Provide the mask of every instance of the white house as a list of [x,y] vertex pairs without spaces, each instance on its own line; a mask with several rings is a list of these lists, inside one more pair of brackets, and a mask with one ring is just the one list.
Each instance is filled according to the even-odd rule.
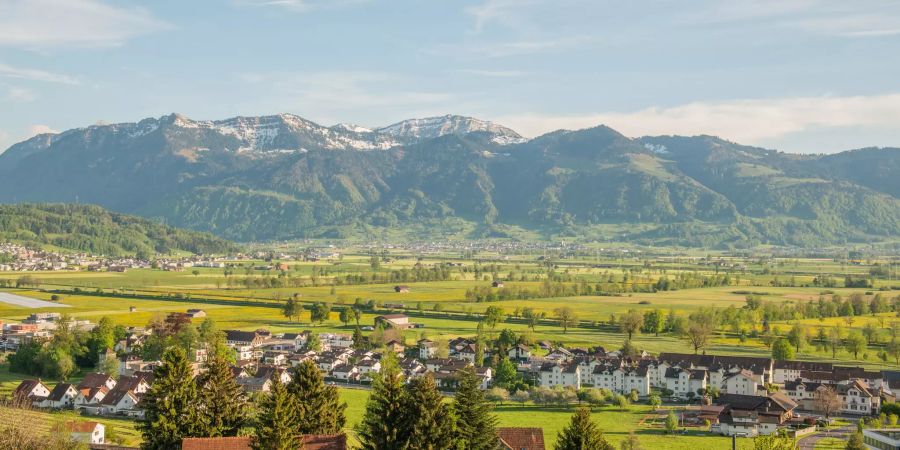
[[104,386],[101,387],[80,389],[72,405],[77,409],[84,407],[98,407],[100,403],[110,391]]
[[557,386],[564,387],[572,386],[578,389],[581,387],[581,369],[580,365],[573,363],[564,363],[548,362],[541,365],[540,370],[540,386],[547,387],[553,387]]
[[321,344],[323,349],[344,349],[352,347],[353,343],[352,335],[335,333],[323,333],[318,335]]
[[73,441],[91,444],[105,444],[105,426],[100,423],[91,421],[87,422],[80,422],[70,421],[65,424],[65,429],[70,435]]
[[332,377],[339,380],[343,380],[347,381],[357,379],[360,373],[359,368],[354,365],[348,364],[340,364],[333,369],[331,373]]
[[605,389],[622,394],[628,394],[633,390],[637,391],[639,396],[647,396],[650,392],[650,378],[647,368],[610,365],[595,365],[590,378],[594,387]]
[[78,391],[85,388],[97,388],[103,386],[110,390],[114,389],[117,382],[110,375],[103,373],[87,373],[77,387]]
[[104,415],[126,415],[130,411],[136,410],[136,407],[139,401],[138,397],[130,390],[122,389],[113,389],[104,398],[100,403],[100,413]]
[[38,407],[47,408],[63,409],[64,408],[71,408],[74,404],[75,399],[79,393],[72,384],[66,383],[60,383],[49,393],[47,397],[37,404]]
[[357,364],[358,369],[361,376],[369,374],[379,373],[381,366],[380,361],[370,358],[360,360]]
[[816,410],[816,400],[818,390],[830,388],[835,391],[841,401],[841,408],[839,413],[855,415],[868,415],[877,414],[880,408],[881,398],[867,389],[862,381],[854,380],[848,384],[829,384],[803,381],[799,379],[793,382],[785,383],[783,391],[786,395],[799,404],[801,409],[812,411]]
[[426,339],[422,339],[418,341],[419,356],[420,359],[429,359],[434,357],[436,353],[437,348],[437,344],[433,341]]
[[50,393],[50,390],[41,380],[27,379],[22,381],[13,393],[13,398],[18,399],[23,401],[28,400],[37,400],[39,401],[47,397]]
[[522,344],[518,344],[512,348],[508,352],[508,356],[511,360],[518,361],[524,361],[530,358],[532,354],[530,347]]
[[698,390],[707,388],[707,372],[704,370],[691,370],[674,367],[666,370],[664,378],[664,386],[668,389],[672,391],[675,396],[682,397],[691,397],[698,394]]
[[730,394],[751,395],[757,395],[761,387],[754,378],[752,373],[747,370],[742,370],[739,372],[726,375],[721,387],[721,392]]

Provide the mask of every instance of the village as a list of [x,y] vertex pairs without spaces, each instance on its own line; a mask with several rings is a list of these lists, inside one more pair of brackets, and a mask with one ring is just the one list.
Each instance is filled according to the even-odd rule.
[[[865,418],[878,416],[882,402],[896,402],[895,390],[900,388],[900,373],[805,361],[785,361],[756,357],[673,353],[624,355],[620,350],[558,346],[547,342],[502,344],[499,339],[480,349],[478,341],[462,337],[440,342],[423,338],[408,346],[400,339],[392,339],[376,350],[361,334],[317,333],[313,330],[274,334],[262,328],[256,331],[224,330],[224,341],[233,354],[232,374],[240,387],[250,396],[267,395],[277,377],[281,384],[290,383],[294,368],[306,361],[314,363],[328,384],[367,390],[387,353],[395,354],[407,382],[430,374],[440,391],[451,394],[458,386],[461,370],[474,370],[480,388],[506,400],[553,404],[577,402],[616,402],[618,398],[683,409],[679,419],[681,426],[708,427],[709,432],[728,436],[751,437],[785,431],[798,438],[815,431],[817,424],[826,424],[835,417]],[[142,398],[153,383],[158,361],[144,361],[135,352],[153,332],[149,329],[131,327],[125,338],[98,356],[98,362],[111,357],[119,360],[117,373],[88,373],[79,382],[50,384],[38,379],[24,379],[12,393],[16,404],[51,410],[74,410],[88,416],[143,418]],[[29,340],[48,338],[60,314],[38,312],[20,323],[3,324],[2,344],[10,352]],[[401,331],[416,327],[405,314],[378,315],[370,329]],[[511,387],[510,379],[498,380],[498,369],[509,361],[515,369],[514,378],[524,383],[513,394],[497,394],[497,386]],[[97,444],[103,443],[102,423],[86,432],[83,424],[71,436]],[[188,355],[195,376],[204,372],[208,350],[199,347]],[[172,320],[204,319],[206,312],[198,308],[169,315]],[[89,330],[94,324],[80,320],[74,326]]]

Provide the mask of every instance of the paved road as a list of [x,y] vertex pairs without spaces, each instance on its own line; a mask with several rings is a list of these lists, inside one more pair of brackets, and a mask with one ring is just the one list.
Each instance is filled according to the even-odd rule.
[[836,429],[830,430],[826,436],[826,432],[821,432],[799,439],[799,450],[814,450],[817,442],[822,439],[828,437],[837,438],[843,440],[847,440],[850,432],[854,432],[856,429],[856,424],[851,425]]
[[29,308],[58,307],[69,307],[69,305],[61,304],[54,302],[50,302],[12,294],[5,292],[0,292],[0,302],[17,306],[21,306]]

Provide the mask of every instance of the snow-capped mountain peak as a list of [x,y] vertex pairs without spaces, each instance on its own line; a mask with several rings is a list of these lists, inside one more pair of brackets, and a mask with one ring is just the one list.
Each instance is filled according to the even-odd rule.
[[425,139],[430,139],[450,134],[457,134],[461,135],[476,132],[483,132],[491,134],[494,142],[503,145],[525,142],[527,140],[513,130],[491,122],[470,117],[449,114],[443,116],[409,119],[375,130],[380,133],[391,135],[404,142],[413,142]]
[[331,127],[331,129],[341,130],[356,133],[373,133],[374,131],[372,129],[353,124],[345,123],[340,123]]

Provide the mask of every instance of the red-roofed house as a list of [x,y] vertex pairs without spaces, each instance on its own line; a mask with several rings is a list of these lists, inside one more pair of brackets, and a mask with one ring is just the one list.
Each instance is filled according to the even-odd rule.
[[545,450],[542,428],[510,427],[512,428],[498,428],[497,432],[500,442],[500,448],[504,450]]
[[105,426],[100,423],[91,421],[85,422],[70,421],[65,423],[63,429],[70,434],[73,441],[81,442],[91,444],[105,444]]

